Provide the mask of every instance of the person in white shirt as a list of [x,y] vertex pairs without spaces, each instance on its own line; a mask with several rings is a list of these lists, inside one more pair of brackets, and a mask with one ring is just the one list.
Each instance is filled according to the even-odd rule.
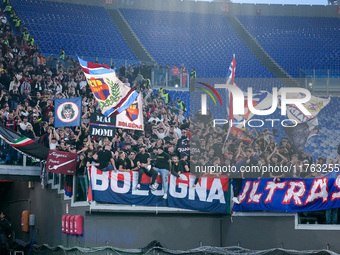
[[178,128],[178,124],[176,122],[174,125],[174,132],[176,132],[176,133],[180,139],[181,135],[182,137],[182,133],[181,129]]
[[12,91],[16,91],[14,90],[18,91],[18,89],[20,86],[20,81],[16,78],[18,77],[14,77],[12,81],[10,83],[9,88],[9,92]]
[[62,94],[62,89],[63,89],[62,85],[59,83],[57,83],[56,89],[56,93],[61,92]]
[[53,127],[51,127],[48,129],[49,135],[49,145],[50,149],[54,150],[59,146],[58,141],[60,138],[59,136]]
[[26,129],[28,125],[33,125],[29,122],[28,121],[28,117],[26,116],[24,116],[23,121],[20,119],[19,120],[19,125],[22,130],[26,130]]
[[58,145],[58,143],[55,137],[53,137],[50,141],[49,146],[51,150],[56,150],[56,149]]
[[160,124],[154,127],[152,127],[156,129],[155,132],[157,136],[159,139],[163,139],[169,135],[169,127],[164,125],[164,124],[162,121]]
[[81,91],[84,87],[88,86],[87,85],[86,79],[84,76],[82,80],[83,81],[80,81],[79,85]]
[[129,87],[131,87],[130,82],[129,84],[128,78],[125,78],[124,80],[124,84]]

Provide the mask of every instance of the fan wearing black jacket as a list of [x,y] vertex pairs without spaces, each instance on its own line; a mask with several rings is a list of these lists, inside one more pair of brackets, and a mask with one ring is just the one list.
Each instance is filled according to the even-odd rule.
[[173,156],[172,159],[171,170],[171,174],[175,176],[181,180],[183,179],[180,176],[181,173],[183,173],[183,168],[182,164],[180,164],[178,156]]

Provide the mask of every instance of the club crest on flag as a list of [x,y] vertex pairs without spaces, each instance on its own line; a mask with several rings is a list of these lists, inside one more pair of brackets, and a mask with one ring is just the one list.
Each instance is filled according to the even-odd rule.
[[103,78],[99,78],[97,79],[92,77],[89,79],[87,79],[93,93],[96,98],[100,100],[105,100],[109,97],[110,93],[110,90],[108,84],[106,84]]
[[121,128],[139,130],[144,130],[143,117],[143,111],[142,113],[143,105],[142,96],[140,93],[136,101],[134,101],[132,105],[121,113],[117,115],[116,120],[116,126],[117,128]]
[[126,116],[130,119],[128,120],[133,121],[137,119],[139,114],[139,112],[138,103],[136,103],[132,104],[127,110],[126,108]]
[[314,103],[310,103],[307,107],[307,109],[311,112],[319,111],[320,107],[319,105]]
[[103,65],[95,63],[91,63],[78,58],[78,59],[91,90],[95,97],[104,116],[108,117],[112,115],[116,115],[122,112],[131,106],[131,105],[136,99],[138,95],[136,91],[122,83],[115,74],[115,70],[111,69],[106,65]]
[[57,115],[60,121],[67,123],[71,122],[77,119],[77,118],[79,114],[79,110],[78,105],[72,102],[66,102],[61,104],[60,104],[57,109]]

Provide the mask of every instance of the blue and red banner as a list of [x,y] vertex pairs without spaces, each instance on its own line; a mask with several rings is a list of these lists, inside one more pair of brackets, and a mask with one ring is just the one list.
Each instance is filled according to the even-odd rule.
[[136,189],[138,178],[138,172],[134,171],[130,172],[118,172],[112,171],[104,172],[94,167],[89,167],[89,173],[91,182],[92,198],[94,201],[110,203],[137,205],[152,206],[171,207],[208,212],[221,213],[229,213],[228,209],[229,207],[228,178],[223,178],[201,177],[195,188],[193,186],[196,176],[188,174],[181,174],[182,181],[172,175],[170,176],[168,186],[169,184],[168,198],[163,200],[162,180],[160,174],[156,181],[160,184],[157,190],[152,190],[149,188],[150,178],[143,173],[140,189]]
[[80,97],[75,97],[77,98],[59,99],[55,99],[55,123],[54,127],[62,127],[79,126],[81,125],[82,109],[82,98]]
[[282,178],[280,182],[275,182],[271,179],[266,178],[258,180],[259,179],[247,179],[243,180],[242,188],[239,198],[241,204],[234,204],[233,211],[271,211],[294,212],[316,211],[336,208],[340,207],[340,179],[337,172],[333,172],[317,178],[306,179],[294,178]]

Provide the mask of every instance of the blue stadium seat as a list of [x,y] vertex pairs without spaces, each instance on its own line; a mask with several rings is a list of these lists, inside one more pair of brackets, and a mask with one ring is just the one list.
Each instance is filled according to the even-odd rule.
[[60,48],[64,48],[67,55],[89,56],[106,58],[106,65],[111,58],[116,59],[126,59],[130,60],[129,64],[134,64],[138,63],[137,57],[133,53],[121,35],[118,29],[106,11],[103,7],[54,2],[49,2],[38,0],[12,0],[11,3],[24,24],[35,38],[35,42],[39,45],[41,52],[52,54],[58,56],[60,52]]
[[197,77],[225,77],[234,53],[236,54],[237,63],[237,77],[274,77],[257,59],[245,45],[222,15],[193,13],[173,12],[130,9],[120,9],[122,14],[146,48],[155,59],[156,61],[164,66],[170,63],[179,66],[183,63],[189,68],[196,67]]
[[295,77],[299,77],[299,69],[311,74],[313,69],[331,69],[331,74],[339,76],[340,69],[339,62],[340,23],[338,18],[314,17],[293,17],[271,16],[239,16],[238,18],[253,36],[274,59],[289,73]]

